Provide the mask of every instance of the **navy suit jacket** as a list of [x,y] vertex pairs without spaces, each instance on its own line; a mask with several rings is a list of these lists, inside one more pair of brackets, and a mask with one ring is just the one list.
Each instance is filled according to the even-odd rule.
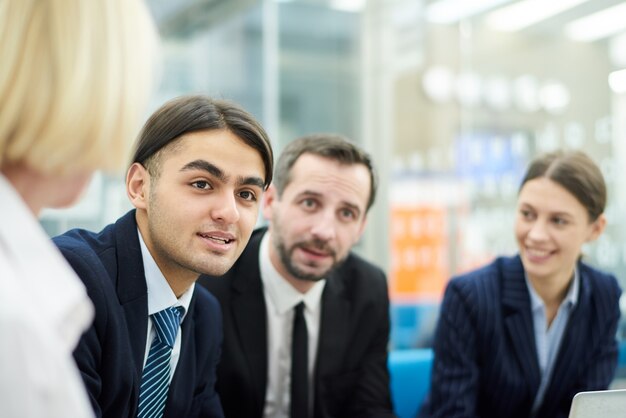
[[[445,293],[435,337],[431,392],[421,410],[422,417],[485,417],[504,418],[529,417],[534,398],[540,383],[540,370],[537,357],[530,297],[525,281],[523,266],[520,257],[499,258],[486,267],[451,280]],[[536,416],[548,418],[566,418],[574,395],[581,391],[606,389],[613,378],[617,363],[616,329],[620,315],[618,302],[621,291],[614,277],[579,262],[580,286],[578,302],[571,314],[562,339],[550,381]]]
[[[393,417],[387,365],[387,350],[389,335],[389,302],[385,275],[380,269],[351,253],[342,266],[328,277],[323,294],[318,348],[314,378],[314,417]],[[224,344],[222,360],[218,367],[218,379],[217,388],[227,417],[262,418],[265,401],[268,370],[267,331],[267,315],[259,264],[259,246],[266,229],[255,230],[242,255],[229,272],[223,277],[201,276],[198,282],[209,289],[221,303],[224,317]]]
[[[136,417],[140,384],[147,340],[148,318],[147,289],[134,209],[99,233],[75,229],[55,238],[54,241],[82,280],[95,307],[95,322],[81,339],[74,355],[85,383],[97,416],[111,418]],[[223,417],[220,401],[215,390],[216,368],[219,358],[222,339],[222,319],[218,302],[203,288],[196,286],[185,318],[181,326],[182,336],[180,357],[169,390],[164,417]]]

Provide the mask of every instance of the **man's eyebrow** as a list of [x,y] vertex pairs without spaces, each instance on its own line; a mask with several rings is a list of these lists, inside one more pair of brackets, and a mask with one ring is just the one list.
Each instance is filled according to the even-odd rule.
[[361,213],[361,208],[357,205],[346,201],[342,202],[348,207],[354,210],[359,214]]
[[298,196],[306,196],[321,197],[322,195],[322,193],[316,191],[305,189],[306,190],[302,190],[299,194],[298,192]]
[[223,182],[228,182],[229,178],[220,168],[209,162],[205,160],[199,159],[190,162],[184,165],[179,171],[201,170],[207,172],[218,179]]
[[265,183],[263,179],[259,177],[255,176],[252,176],[248,177],[239,178],[238,183],[239,185],[243,185],[256,186],[262,189],[265,187]]
[[[231,178],[224,171],[215,165],[205,160],[199,159],[190,162],[183,166],[180,171],[201,170],[206,172],[217,178],[220,181],[224,183],[228,182]],[[265,188],[265,182],[261,177],[255,176],[250,176],[248,177],[238,177],[237,184],[242,185],[257,186],[260,188]]]

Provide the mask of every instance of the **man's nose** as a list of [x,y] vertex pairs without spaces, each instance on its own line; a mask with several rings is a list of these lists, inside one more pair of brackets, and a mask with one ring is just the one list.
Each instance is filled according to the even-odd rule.
[[216,196],[218,198],[213,203],[214,205],[211,209],[211,217],[216,221],[229,224],[237,222],[240,216],[235,194],[229,191],[225,191]]

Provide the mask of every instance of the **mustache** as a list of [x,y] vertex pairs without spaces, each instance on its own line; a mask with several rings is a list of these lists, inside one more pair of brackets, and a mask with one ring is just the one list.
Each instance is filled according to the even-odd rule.
[[331,255],[334,257],[336,256],[335,250],[329,245],[327,241],[322,240],[318,238],[314,238],[312,239],[298,242],[293,246],[305,249],[315,250],[321,252]]

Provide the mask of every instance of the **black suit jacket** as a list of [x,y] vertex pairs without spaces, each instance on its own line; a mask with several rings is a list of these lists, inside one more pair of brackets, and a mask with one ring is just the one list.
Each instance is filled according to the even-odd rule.
[[[393,417],[389,387],[389,376],[387,366],[387,348],[389,336],[389,305],[386,278],[381,270],[352,253],[342,266],[328,278],[323,294],[318,348],[314,380],[314,417]],[[265,402],[268,367],[266,309],[259,265],[259,247],[265,228],[254,232],[250,241],[240,258],[226,275],[221,277],[201,276],[198,282],[212,292],[221,303],[224,317],[224,346],[222,360],[218,367],[218,379],[217,388],[227,417],[262,417]]]
[[[446,289],[435,337],[433,372],[430,397],[420,412],[423,417],[439,417],[526,418],[530,416],[531,408],[540,383],[540,371],[537,355],[530,297],[525,281],[523,266],[520,257],[499,258],[488,266],[452,280]],[[616,328],[620,315],[618,300],[621,292],[614,277],[579,262],[580,285],[578,301],[567,323],[543,401],[536,416],[540,418],[566,418],[574,395],[580,391],[606,389],[613,378],[617,362]]]
[[[74,354],[97,415],[109,418],[136,417],[140,384],[147,339],[148,317],[147,289],[134,210],[98,233],[75,229],[53,239],[85,284],[89,295],[95,306],[95,322],[83,336]],[[169,390],[164,417],[222,417],[223,413],[215,388],[216,366],[219,359],[222,336],[222,320],[218,302],[202,287],[196,285],[187,314],[181,326],[182,332],[181,353]]]

